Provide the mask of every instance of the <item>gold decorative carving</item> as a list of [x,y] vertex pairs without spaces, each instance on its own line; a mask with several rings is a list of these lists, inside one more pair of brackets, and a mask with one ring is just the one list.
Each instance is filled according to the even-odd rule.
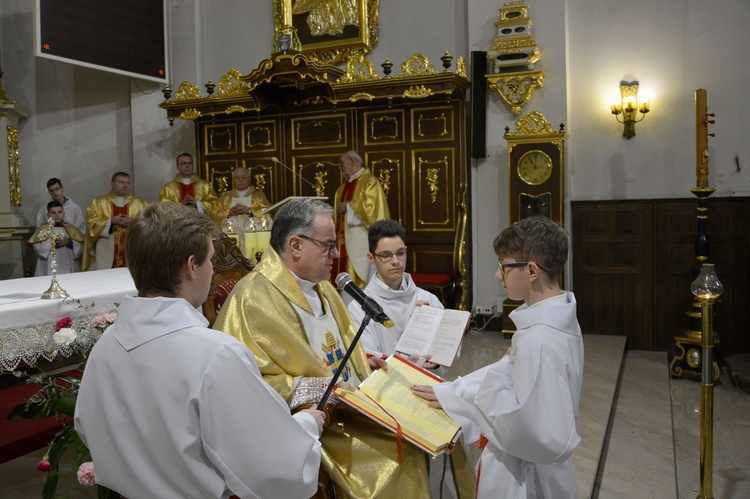
[[326,103],[330,103],[332,101],[329,97],[322,95],[316,95],[318,96],[309,97],[300,101],[294,101],[294,106],[298,107],[302,107],[310,105],[314,105]]
[[364,81],[379,80],[380,76],[376,72],[374,65],[361,51],[357,51],[348,58],[345,71],[345,75],[338,80],[338,83],[343,83]]
[[374,99],[374,95],[364,92],[359,92],[353,95],[348,99],[352,102],[356,102],[360,100],[364,100],[371,101]]
[[9,185],[11,206],[22,207],[21,183],[20,168],[20,152],[18,138],[18,128],[9,125],[7,128],[7,144],[8,154],[9,176]]
[[[374,141],[384,138],[397,139],[398,137],[398,121],[396,117],[392,116],[385,115],[375,118],[370,121],[371,128],[370,135],[370,139]],[[393,125],[393,134],[391,135],[384,133],[380,135],[376,135],[375,125],[381,122],[391,122]]]
[[264,173],[258,173],[253,175],[255,187],[259,190],[264,190],[266,183],[266,174]]
[[435,75],[436,72],[433,66],[424,55],[417,53],[404,61],[401,66],[401,72],[397,77]]
[[200,92],[198,86],[187,81],[183,81],[180,85],[174,97],[173,101],[181,101],[197,99],[201,99]]
[[[295,123],[296,127],[294,144],[297,146],[308,146],[315,145],[322,146],[325,144],[341,144],[343,141],[343,136],[342,125],[340,121],[331,121],[322,119],[320,120],[312,120],[306,119],[303,121],[298,121]],[[330,140],[323,142],[308,144],[304,144],[301,139],[301,133],[303,129],[309,127],[318,128],[326,126],[324,127],[335,128],[337,131],[337,136],[334,140]]]
[[409,98],[417,99],[429,97],[434,93],[432,89],[428,88],[424,85],[417,86],[412,86],[408,89],[403,92],[403,96]]
[[457,61],[456,70],[456,74],[468,79],[468,75],[467,71],[465,58],[462,56],[460,56]]
[[[248,129],[246,136],[246,143],[248,146],[248,148],[261,147],[267,147],[272,145],[271,136],[271,129],[267,126],[256,126]],[[251,132],[257,132],[264,133],[265,131],[266,141],[264,142],[258,142],[252,143]]]
[[448,134],[446,117],[444,113],[442,113],[438,116],[430,117],[426,117],[424,114],[420,114],[417,124],[417,134],[421,137],[426,137],[422,130],[422,121],[442,121],[443,126],[443,130],[436,135],[440,136],[444,136]]
[[540,112],[533,111],[518,120],[515,125],[516,131],[507,133],[508,136],[533,135],[537,135],[558,134],[558,132],[554,131],[552,123],[547,120]]
[[325,195],[326,186],[328,182],[327,178],[328,174],[328,171],[319,171],[314,175],[315,184],[314,188],[316,192],[317,196],[321,196],[321,197]]
[[237,69],[231,68],[219,81],[218,88],[216,96],[217,98],[226,97],[243,96],[247,94],[246,86],[244,82],[241,81],[241,74]]
[[[329,64],[336,64],[344,60],[354,51],[369,52],[377,44],[379,35],[379,0],[297,0],[293,2],[285,0],[273,0],[274,31],[279,34],[284,26],[294,28],[298,35],[302,51],[312,59]],[[278,40],[273,43],[278,49]],[[292,26],[286,26],[289,21]]]
[[183,119],[190,120],[194,120],[201,117],[202,116],[201,112],[194,108],[189,108],[180,113],[180,118]]
[[504,100],[511,106],[511,110],[516,116],[522,112],[522,108],[531,98],[535,89],[543,87],[544,72],[540,70],[530,70],[511,73],[489,74],[485,76],[488,81],[490,89],[499,93]]
[[[232,134],[230,130],[226,129],[220,132],[221,131],[211,130],[209,132],[209,150],[213,152],[220,150],[225,151],[230,151],[233,149]],[[225,135],[226,138],[227,147],[222,147],[224,148],[217,147],[214,141],[215,138],[219,139],[220,135],[223,140]]]
[[227,177],[225,176],[219,176],[216,181],[217,185],[218,183],[217,189],[217,193],[220,195],[228,190],[229,190],[228,181]]
[[[428,185],[429,190],[432,203],[436,202],[439,189],[438,182],[439,184],[439,177],[438,179],[439,169],[437,168],[427,168],[426,173],[426,181]],[[447,157],[445,159],[447,162]]]
[[390,190],[391,177],[392,169],[381,168],[378,174],[378,179],[384,192],[386,199]]
[[228,115],[235,113],[242,113],[247,111],[250,110],[240,105],[230,105],[224,112]]

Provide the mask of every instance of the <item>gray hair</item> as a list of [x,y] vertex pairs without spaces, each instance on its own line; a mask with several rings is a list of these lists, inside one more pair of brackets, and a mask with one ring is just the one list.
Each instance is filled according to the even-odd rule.
[[361,165],[365,165],[360,155],[355,151],[351,150],[352,151],[347,151],[344,155],[351,159],[352,159],[356,162]]
[[311,238],[315,231],[315,218],[318,214],[333,217],[334,212],[333,207],[321,201],[303,197],[291,200],[281,207],[274,218],[271,233],[270,245],[277,253],[282,254],[290,236],[295,235],[303,235]]

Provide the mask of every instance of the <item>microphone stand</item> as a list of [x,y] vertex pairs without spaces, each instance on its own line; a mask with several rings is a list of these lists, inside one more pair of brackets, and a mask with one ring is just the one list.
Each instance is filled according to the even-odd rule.
[[370,314],[366,310],[360,326],[354,338],[342,360],[339,367],[333,377],[316,409],[322,411],[341,373],[345,367],[352,353],[362,334],[372,318]]

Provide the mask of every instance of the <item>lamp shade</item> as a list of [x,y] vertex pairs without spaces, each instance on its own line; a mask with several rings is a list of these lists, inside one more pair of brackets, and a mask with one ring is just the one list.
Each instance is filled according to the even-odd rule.
[[698,299],[717,299],[723,292],[724,288],[716,273],[714,264],[707,263],[703,263],[699,275],[691,285],[691,291]]

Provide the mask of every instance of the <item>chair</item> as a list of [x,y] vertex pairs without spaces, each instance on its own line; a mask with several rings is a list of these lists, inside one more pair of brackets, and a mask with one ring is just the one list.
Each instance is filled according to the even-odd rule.
[[430,273],[412,273],[411,277],[417,287],[421,288],[434,293],[440,300],[444,307],[451,308],[450,303],[452,299],[455,286],[454,277],[448,274]]
[[254,267],[250,260],[245,258],[233,239],[223,233],[219,233],[213,239],[215,252],[212,261],[214,271],[208,297],[202,308],[204,316],[208,319],[211,328],[220,310],[232,289],[240,279],[250,272]]

